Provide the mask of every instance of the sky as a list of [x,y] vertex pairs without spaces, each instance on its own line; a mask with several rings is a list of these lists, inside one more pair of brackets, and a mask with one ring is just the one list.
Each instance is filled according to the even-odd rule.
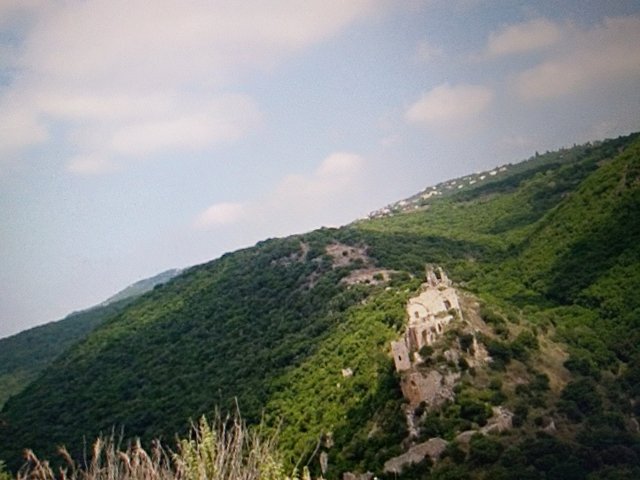
[[640,1],[397,0],[152,0],[0,0],[0,338],[98,303],[132,283],[170,268],[194,265],[270,237],[299,233],[323,226],[340,226],[440,181],[525,159],[537,152],[640,131]]

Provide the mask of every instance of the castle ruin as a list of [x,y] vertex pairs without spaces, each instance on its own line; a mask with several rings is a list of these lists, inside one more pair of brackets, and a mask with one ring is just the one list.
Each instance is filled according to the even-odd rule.
[[402,339],[392,342],[391,348],[397,372],[405,371],[410,369],[414,361],[418,360],[415,355],[424,346],[431,346],[443,332],[446,325],[457,315],[461,315],[460,307],[457,293],[451,282],[442,268],[427,266],[426,281],[422,284],[420,294],[408,301],[406,308],[408,319],[407,329]]

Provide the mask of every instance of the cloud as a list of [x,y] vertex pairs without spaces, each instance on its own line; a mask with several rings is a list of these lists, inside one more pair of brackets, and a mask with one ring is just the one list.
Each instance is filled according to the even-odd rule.
[[6,155],[13,154],[27,147],[39,144],[45,141],[49,138],[49,134],[46,128],[33,110],[14,104],[10,101],[0,101],[0,153]]
[[195,228],[205,229],[227,225],[238,222],[242,218],[246,208],[241,203],[232,203],[225,202],[212,205],[200,214],[199,214],[194,223]]
[[357,154],[345,152],[337,152],[326,157],[320,164],[315,171],[309,174],[292,174],[285,176],[271,192],[256,201],[241,203],[216,203],[198,215],[193,223],[195,228],[200,229],[227,227],[233,225],[259,232],[255,238],[288,233],[293,229],[313,228],[326,224],[328,218],[336,218],[335,211],[339,208],[345,212],[344,220],[353,218],[353,212],[344,205],[350,205],[362,190],[362,177],[365,170],[365,160]]
[[314,177],[316,181],[320,179],[327,179],[332,181],[338,178],[349,178],[360,171],[365,161],[358,155],[350,153],[340,152],[329,156],[321,163],[316,172]]
[[219,98],[191,111],[179,112],[174,110],[170,116],[155,116],[126,124],[114,132],[111,142],[111,146],[115,152],[127,155],[145,155],[168,149],[196,150],[239,139],[254,126],[259,123],[260,115],[257,107],[250,98],[240,95],[233,95]]
[[494,97],[491,88],[479,85],[464,85],[451,86],[446,83],[434,88],[426,93],[408,109],[405,115],[406,120],[410,122],[435,127],[443,125],[448,125],[455,122],[461,122],[477,116],[488,107]]
[[77,89],[54,89],[40,88],[33,91],[33,101],[42,112],[49,116],[65,120],[88,121],[118,121],[126,119],[144,118],[150,116],[167,115],[178,107],[175,97],[170,92],[139,93],[123,91],[105,91],[76,88]]
[[173,85],[177,82],[209,84],[227,79],[243,67],[269,66],[282,57],[330,37],[354,20],[373,11],[378,3],[372,0],[355,0],[348,2],[337,0],[311,0],[303,3],[287,1],[269,2],[257,0],[241,2],[225,1],[210,2],[202,1],[148,0],[89,0],[67,2],[49,14],[27,42],[23,62],[26,68],[34,68],[53,79],[72,80],[97,84],[126,82],[141,85]]
[[598,86],[613,88],[616,82],[625,81],[639,83],[640,78],[640,16],[606,18],[603,23],[589,29],[582,29],[566,25],[564,35],[567,39],[550,53],[548,58],[532,68],[518,74],[515,78],[515,91],[522,99],[533,100],[556,97],[586,91]]
[[560,27],[556,24],[546,19],[535,19],[530,21],[509,26],[500,31],[491,33],[489,37],[486,50],[488,56],[500,56],[524,53],[544,49],[553,46],[561,40],[562,34]]
[[66,167],[69,172],[80,175],[98,175],[115,172],[115,171],[119,170],[119,166],[107,158],[97,155],[81,155],[72,158],[67,164]]
[[[0,13],[6,14],[0,28],[18,43],[0,47],[9,54],[0,64],[9,81],[0,87],[0,96],[16,99],[22,107],[21,115],[10,122],[17,135],[0,135],[0,150],[25,148],[46,140],[49,131],[62,132],[70,149],[91,158],[139,157],[170,149],[190,150],[210,148],[237,140],[260,124],[259,106],[241,92],[233,92],[233,84],[249,72],[268,71],[287,58],[335,35],[354,22],[370,15],[386,4],[386,0],[311,0],[304,2],[251,0],[243,2],[224,0],[213,2],[197,0],[72,0],[65,2],[18,1],[0,2]],[[67,164],[69,172],[79,172],[70,165],[85,165],[74,159]]]

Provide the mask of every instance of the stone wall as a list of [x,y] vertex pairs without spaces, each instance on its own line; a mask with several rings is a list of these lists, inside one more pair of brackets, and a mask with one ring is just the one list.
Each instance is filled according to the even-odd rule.
[[404,339],[398,341],[393,341],[391,344],[392,355],[393,355],[396,371],[401,372],[410,369],[411,367],[410,353],[407,347],[407,345]]

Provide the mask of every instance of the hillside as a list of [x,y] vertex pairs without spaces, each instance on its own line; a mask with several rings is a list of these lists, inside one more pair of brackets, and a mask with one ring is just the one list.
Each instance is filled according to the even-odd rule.
[[135,283],[98,305],[82,311],[72,313],[63,319],[29,329],[9,337],[0,339],[0,409],[8,398],[22,391],[27,385],[38,377],[39,373],[57,357],[75,343],[86,337],[90,332],[106,319],[112,317],[124,309],[135,298],[152,289],[156,285],[164,283],[177,274],[178,270],[171,270]]
[[170,269],[148,278],[140,280],[120,291],[103,302],[102,302],[101,306],[108,305],[121,300],[139,296],[151,290],[156,286],[166,283],[182,271],[179,269]]
[[[640,472],[637,407],[640,403],[640,360],[637,291],[640,281],[640,141],[636,135],[540,155],[485,182],[469,183],[449,195],[415,196],[388,213],[338,229],[323,229],[299,236],[269,240],[186,271],[167,284],[141,296],[59,357],[37,380],[7,402],[0,415],[0,457],[16,469],[21,449],[28,446],[49,457],[62,442],[79,455],[85,438],[123,426],[125,435],[170,440],[187,429],[188,420],[215,409],[232,410],[236,401],[244,417],[254,423],[263,416],[268,426],[280,429],[281,448],[295,462],[301,459],[319,472],[321,455],[328,461],[326,478],[336,478],[347,471],[393,476],[387,462],[432,441],[447,447],[403,467],[400,478],[588,478],[636,478]],[[435,375],[452,380],[445,402],[413,402],[405,396],[409,374],[394,367],[389,345],[406,334],[406,303],[423,290],[425,264],[440,265],[452,280],[460,299],[460,309],[429,348],[421,348],[411,371],[419,379]],[[497,411],[510,417],[509,429],[491,430]]]

